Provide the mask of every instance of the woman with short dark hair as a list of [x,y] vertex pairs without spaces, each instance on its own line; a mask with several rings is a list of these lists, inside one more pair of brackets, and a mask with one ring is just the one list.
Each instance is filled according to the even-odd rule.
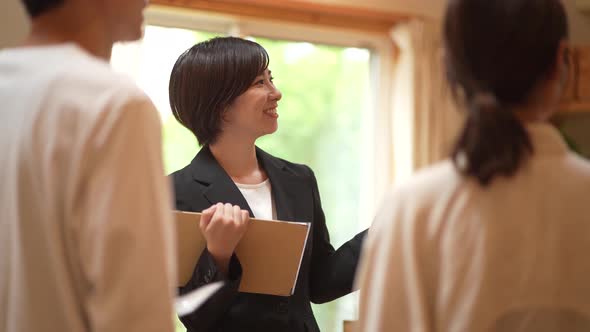
[[558,0],[449,0],[444,23],[444,48],[448,79],[468,116],[449,159],[421,172],[408,182],[395,188],[375,219],[359,271],[359,284],[361,288],[360,321],[361,331],[500,331],[505,332],[590,331],[590,260],[585,256],[590,250],[590,206],[587,201],[590,194],[590,163],[570,152],[560,134],[547,120],[556,112],[568,78],[568,28],[564,5]]
[[211,312],[200,312],[180,319],[190,331],[319,331],[309,302],[320,303],[331,301],[352,291],[352,285],[361,246],[366,232],[361,233],[337,250],[331,245],[315,177],[309,167],[277,158],[256,147],[255,142],[261,136],[274,133],[278,125],[277,107],[282,95],[273,83],[267,52],[257,43],[239,38],[228,37],[214,39],[195,45],[180,56],[172,71],[170,82],[170,102],[175,118],[195,135],[202,149],[188,166],[172,174],[176,196],[177,210],[200,211],[216,204],[227,203],[249,211],[250,216],[262,219],[275,219],[310,223],[311,227],[294,294],[288,297],[243,293],[238,292],[241,275],[239,260],[233,252],[245,230],[214,222],[200,227],[207,241],[207,246],[196,265],[192,279],[179,290],[183,293],[216,280],[226,280],[234,290],[223,301],[209,306]]

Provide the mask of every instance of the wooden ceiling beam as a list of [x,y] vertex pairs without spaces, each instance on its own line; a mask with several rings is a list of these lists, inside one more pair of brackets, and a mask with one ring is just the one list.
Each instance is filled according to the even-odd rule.
[[150,0],[152,4],[185,9],[214,12],[238,16],[294,23],[299,23],[332,27],[381,34],[387,34],[392,26],[407,19],[408,16],[380,11],[336,5],[320,4],[303,1],[279,0]]

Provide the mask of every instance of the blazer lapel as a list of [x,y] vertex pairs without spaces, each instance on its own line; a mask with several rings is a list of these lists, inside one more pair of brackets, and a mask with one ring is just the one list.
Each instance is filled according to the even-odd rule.
[[272,188],[272,193],[275,205],[278,220],[289,221],[297,221],[308,222],[311,220],[302,220],[300,219],[308,219],[300,213],[306,210],[305,201],[301,196],[310,191],[306,189],[306,184],[301,178],[296,176],[286,165],[283,161],[274,157],[260,149],[256,148],[257,157],[262,166],[265,170],[271,182]]
[[[266,172],[270,180],[272,188],[272,193],[277,213],[277,219],[287,221],[293,221],[310,222],[309,217],[301,213],[309,210],[309,204],[306,204],[307,200],[305,194],[310,192],[308,185],[301,177],[297,177],[280,159],[274,157],[260,149],[256,148],[257,158]],[[251,217],[255,217],[252,210],[240,191],[230,177],[214,158],[208,146],[204,146],[191,163],[191,170],[193,179],[205,187],[202,192],[203,196],[212,205],[219,202],[232,204],[248,210]]]
[[235,184],[219,164],[213,156],[208,146],[204,146],[191,163],[191,168],[193,179],[206,187],[202,192],[203,196],[213,205],[219,203],[228,203],[239,206],[243,209],[247,209],[252,217],[253,213],[247,202]]

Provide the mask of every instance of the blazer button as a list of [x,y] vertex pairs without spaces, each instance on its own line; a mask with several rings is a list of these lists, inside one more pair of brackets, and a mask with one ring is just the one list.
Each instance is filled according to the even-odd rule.
[[212,281],[213,274],[211,270],[208,270],[205,276],[204,275],[204,279],[205,283],[208,283]]
[[280,313],[288,313],[288,302],[284,301],[280,301],[277,307],[277,312]]

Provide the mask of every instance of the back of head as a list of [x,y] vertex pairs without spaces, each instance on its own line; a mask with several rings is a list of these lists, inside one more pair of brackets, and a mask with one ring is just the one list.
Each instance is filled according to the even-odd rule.
[[538,84],[546,80],[555,68],[561,42],[567,38],[568,32],[566,13],[562,3],[558,0],[450,0],[447,8],[444,25],[445,54],[448,79],[455,91],[463,94],[468,110],[468,118],[453,151],[454,164],[467,176],[475,177],[481,185],[488,185],[497,175],[512,176],[533,151],[529,136],[516,114],[518,108],[528,103]]
[[65,0],[22,0],[27,12],[30,17],[34,18],[51,10],[63,4]]
[[88,52],[105,60],[110,58],[112,46],[115,42],[130,41],[138,40],[143,35],[143,11],[148,1],[140,0],[21,0],[32,22],[29,37],[25,42],[26,45],[38,45],[57,44],[67,42],[77,44]]
[[252,84],[255,78],[259,75],[268,67],[269,59],[267,52],[257,43],[244,39],[232,37],[220,37],[196,44],[181,55],[176,62],[172,70],[169,85],[169,97],[171,109],[176,119],[194,134],[201,145],[214,143],[221,132],[221,121],[224,111],[232,104],[235,99],[246,91]]

